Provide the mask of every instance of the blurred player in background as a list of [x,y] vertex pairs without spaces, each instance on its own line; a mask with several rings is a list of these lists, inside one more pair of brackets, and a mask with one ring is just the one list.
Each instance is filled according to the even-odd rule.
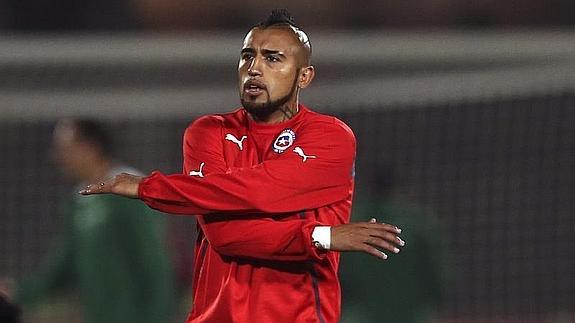
[[450,270],[443,231],[433,216],[402,197],[395,194],[394,175],[393,169],[380,161],[376,170],[360,180],[362,189],[354,205],[354,221],[367,220],[376,213],[384,221],[396,224],[404,230],[402,237],[409,241],[409,247],[402,251],[400,255],[390,255],[390,261],[384,266],[380,266],[373,259],[356,254],[343,254],[341,277],[343,293],[343,310],[342,323],[376,323],[383,322],[420,323],[433,322],[438,317],[439,307],[445,299],[445,294],[449,287]]
[[194,285],[194,305],[187,322],[272,322],[276,323],[311,322],[334,323],[340,320],[340,288],[338,278],[339,253],[332,251],[364,251],[384,260],[387,256],[379,249],[397,253],[403,242],[398,236],[400,230],[392,225],[371,222],[348,224],[352,202],[355,152],[355,138],[349,127],[336,118],[316,113],[298,102],[299,91],[310,84],[316,72],[310,64],[311,45],[307,36],[285,10],[276,10],[264,21],[251,29],[244,40],[238,67],[241,108],[231,113],[205,116],[192,123],[184,135],[184,174],[168,175],[156,172],[146,178],[125,174],[104,182],[89,185],[82,194],[112,193],[140,199],[151,207],[165,212],[197,216],[200,231],[196,251]]
[[[172,310],[173,286],[172,271],[164,245],[163,228],[163,219],[138,202],[110,195],[80,198],[75,194],[69,200],[64,210],[65,225],[58,248],[53,250],[43,271],[32,274],[29,279],[21,282],[16,290],[15,301],[23,306],[24,310],[35,304],[47,299],[60,291],[73,288],[78,293],[85,323],[156,323],[169,322]],[[111,142],[101,123],[89,120],[62,120],[55,128],[53,141],[54,157],[64,173],[80,186],[127,171],[138,172],[134,169],[116,163],[111,154]]]

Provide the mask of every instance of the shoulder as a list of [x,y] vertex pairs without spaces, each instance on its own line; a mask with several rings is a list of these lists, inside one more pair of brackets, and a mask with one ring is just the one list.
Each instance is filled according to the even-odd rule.
[[244,116],[242,109],[237,109],[231,112],[222,114],[211,114],[202,116],[196,119],[189,124],[185,132],[185,136],[187,136],[191,133],[198,132],[212,131],[232,126],[238,124],[243,120]]
[[209,129],[213,130],[213,129],[221,127],[224,121],[224,117],[220,115],[205,115],[198,118],[191,122],[186,129],[186,132],[195,131],[193,130]]
[[320,131],[330,135],[335,135],[339,138],[347,138],[355,143],[355,136],[353,131],[346,123],[334,116],[329,115],[320,113],[314,111],[308,110],[304,127],[303,129]]

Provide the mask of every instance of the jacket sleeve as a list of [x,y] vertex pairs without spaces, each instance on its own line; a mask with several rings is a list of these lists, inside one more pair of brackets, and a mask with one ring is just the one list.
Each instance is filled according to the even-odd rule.
[[[335,118],[331,122],[325,121],[317,122],[299,130],[299,135],[293,145],[274,159],[270,159],[252,167],[229,169],[225,169],[223,162],[217,162],[216,166],[209,164],[213,162],[207,158],[198,161],[204,164],[204,177],[190,176],[185,174],[165,175],[157,171],[142,181],[139,188],[139,197],[149,206],[164,212],[180,214],[263,213],[285,213],[317,208],[346,199],[351,193],[350,189],[355,155],[355,139],[350,129]],[[207,174],[210,167],[226,171]],[[295,150],[297,146],[309,157],[302,157]],[[202,143],[207,146],[207,136],[203,136]],[[205,128],[197,134],[206,135]],[[213,150],[205,153],[214,154]]]
[[198,215],[198,222],[211,246],[220,254],[228,256],[265,260],[284,261],[295,261],[314,260],[319,261],[325,258],[327,252],[315,248],[312,243],[312,232],[315,227],[323,224],[310,219],[291,219],[283,221],[273,218],[239,218],[235,216],[228,218],[224,214],[213,222],[209,222],[214,217],[208,218]]
[[[267,217],[236,214],[221,214],[217,216],[197,216],[199,226],[212,247],[220,254],[230,256],[257,259],[283,261],[314,260],[320,261],[327,253],[312,246],[311,235],[315,226],[323,224],[308,218],[284,220],[271,215]],[[219,121],[216,117],[205,117],[196,121],[185,133],[183,150],[184,158],[184,173],[187,174],[191,169],[195,169],[203,162],[207,164],[203,170],[206,176],[213,174],[226,172],[222,143],[223,134],[220,130]]]

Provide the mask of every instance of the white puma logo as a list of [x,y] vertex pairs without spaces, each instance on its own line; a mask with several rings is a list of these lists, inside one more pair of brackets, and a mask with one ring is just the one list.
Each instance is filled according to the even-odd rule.
[[232,134],[228,133],[227,135],[226,133],[225,139],[233,142],[237,144],[240,150],[243,150],[243,139],[244,141],[247,137],[246,135],[242,136],[240,140],[239,140]]
[[304,162],[309,158],[317,158],[316,156],[312,155],[305,155],[305,154],[302,148],[298,147],[295,147],[293,150],[294,152],[303,158],[303,162]]
[[198,171],[193,171],[193,170],[189,172],[189,175],[192,176],[198,176],[202,178],[204,177],[203,173],[202,172],[203,167],[205,164],[206,163],[202,162]]

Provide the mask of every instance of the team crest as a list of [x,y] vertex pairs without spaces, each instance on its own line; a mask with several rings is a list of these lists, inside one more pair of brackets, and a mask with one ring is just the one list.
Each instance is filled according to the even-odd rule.
[[273,151],[277,153],[281,153],[283,152],[292,145],[296,137],[295,132],[290,129],[284,129],[279,135],[276,139],[273,144]]

